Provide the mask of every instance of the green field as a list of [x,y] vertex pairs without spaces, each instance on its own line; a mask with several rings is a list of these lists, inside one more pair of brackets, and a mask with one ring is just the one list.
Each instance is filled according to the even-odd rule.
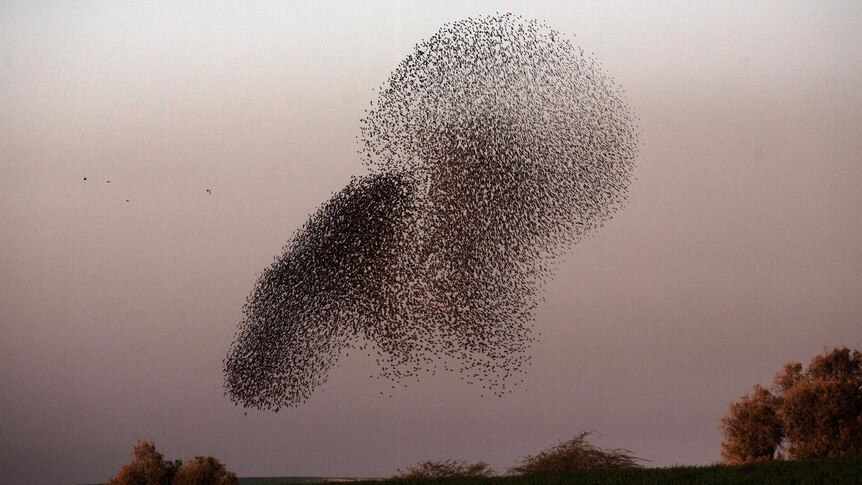
[[[841,459],[803,462],[790,462],[778,461],[738,466],[716,465],[712,466],[603,470],[597,470],[573,473],[560,473],[526,476],[499,477],[476,479],[448,479],[408,482],[413,483],[433,483],[437,485],[550,485],[567,484],[590,485],[671,485],[684,484],[707,485],[742,484],[773,485],[862,485],[862,456]],[[308,483],[325,479],[317,478],[286,477],[264,479],[240,478],[240,485],[275,485],[289,483]],[[357,485],[379,484],[383,481],[352,482]]]
[[374,482],[367,479],[353,478],[318,477],[296,476],[289,476],[285,477],[238,477],[239,485],[284,485],[328,483],[334,485],[345,482],[350,483],[356,483],[360,480],[364,480],[364,483]]

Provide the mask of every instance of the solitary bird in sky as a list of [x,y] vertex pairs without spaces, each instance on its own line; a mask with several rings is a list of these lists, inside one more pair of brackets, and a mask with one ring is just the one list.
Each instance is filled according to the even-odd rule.
[[211,189],[207,188],[206,191],[210,196],[212,193]]

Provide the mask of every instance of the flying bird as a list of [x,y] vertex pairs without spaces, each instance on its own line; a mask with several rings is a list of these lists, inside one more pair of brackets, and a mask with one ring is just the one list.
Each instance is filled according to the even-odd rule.
[[212,193],[211,189],[207,188],[206,191],[210,196]]

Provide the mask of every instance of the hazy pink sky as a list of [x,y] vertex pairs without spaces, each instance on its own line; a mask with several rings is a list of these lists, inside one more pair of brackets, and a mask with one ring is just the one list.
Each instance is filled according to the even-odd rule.
[[[241,476],[292,475],[386,476],[423,459],[486,460],[500,472],[524,456],[585,430],[598,430],[597,444],[627,448],[658,465],[711,463],[718,459],[718,422],[728,402],[771,378],[786,360],[806,360],[826,347],[862,345],[862,2],[504,3],[247,3],[73,3],[14,1],[0,4],[0,478],[11,483],[90,483],[108,479],[127,459],[136,439],[151,439],[169,459],[211,453]],[[356,154],[359,120],[375,89],[420,40],[429,37],[446,22],[498,11],[544,20],[598,58],[627,94],[641,120],[642,148],[628,207],[565,258],[537,313],[535,327],[541,334],[524,387],[503,398],[480,397],[481,390],[439,373],[383,398],[387,383],[369,378],[375,363],[352,353],[304,406],[279,412],[243,412],[222,395],[222,363],[253,282],[310,213],[363,169]]]

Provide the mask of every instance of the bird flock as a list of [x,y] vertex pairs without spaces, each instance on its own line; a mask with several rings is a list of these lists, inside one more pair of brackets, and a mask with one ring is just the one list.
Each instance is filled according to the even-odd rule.
[[353,349],[377,358],[381,377],[398,384],[441,369],[459,373],[461,378],[499,396],[512,391],[529,364],[529,346],[536,340],[532,324],[542,285],[553,274],[556,262],[572,245],[601,226],[625,204],[639,146],[637,120],[624,100],[624,92],[594,59],[544,23],[509,14],[454,21],[420,44],[393,71],[360,122],[359,153],[370,174],[356,177],[314,213],[259,278],[244,307],[244,315],[224,363],[225,391],[232,401],[245,407],[276,410],[305,403],[343,353]]

